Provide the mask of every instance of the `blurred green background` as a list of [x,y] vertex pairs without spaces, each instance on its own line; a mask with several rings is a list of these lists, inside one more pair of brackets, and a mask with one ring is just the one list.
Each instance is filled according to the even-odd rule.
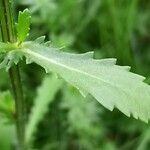
[[[80,53],[91,51],[95,51],[95,58],[101,58],[116,57],[118,65],[127,65],[132,66],[132,71],[145,76],[147,78],[145,82],[150,83],[150,1],[146,0],[15,0],[13,4],[14,8],[15,19],[17,20],[18,11],[21,11],[28,7],[32,16],[31,31],[28,40],[33,40],[40,36],[46,35],[46,40],[50,40],[53,46],[63,48],[62,50],[71,52]],[[79,92],[73,87],[62,81],[60,82],[53,82],[53,75],[45,75],[44,69],[34,64],[26,65],[23,60],[21,69],[21,73],[27,108],[28,118],[30,118],[30,113],[35,106],[38,111],[37,115],[40,116],[37,123],[32,144],[33,149],[46,150],[150,150],[150,125],[134,119],[132,118],[128,118],[117,110],[111,112],[106,109],[90,96],[83,98]],[[1,119],[0,124],[0,150],[8,150],[10,149],[14,133],[11,124]],[[4,91],[10,87],[7,73],[3,69],[0,73],[0,87],[1,91]]]

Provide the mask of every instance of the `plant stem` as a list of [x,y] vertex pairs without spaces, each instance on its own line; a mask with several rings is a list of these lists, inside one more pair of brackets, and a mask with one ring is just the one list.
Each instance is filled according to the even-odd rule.
[[[14,96],[16,109],[16,125],[17,131],[18,145],[18,149],[21,150],[25,150],[24,137],[25,139],[25,114],[24,107],[25,109],[25,104],[23,96],[22,87],[21,82],[19,69],[19,65],[14,65],[11,69],[10,67],[9,73],[12,86],[12,88]],[[1,24],[2,38],[4,42],[16,42],[16,35],[14,29],[14,23],[12,14],[11,9],[11,4],[10,0],[0,0],[0,18]]]
[[18,140],[18,144],[19,150],[24,150],[25,148],[24,140],[25,134],[25,116],[24,105],[24,101],[22,89],[20,75],[19,68],[18,64],[17,66],[13,66],[9,71],[9,73],[11,81],[12,87],[14,94],[16,110],[16,115],[17,117],[16,122],[17,132]]

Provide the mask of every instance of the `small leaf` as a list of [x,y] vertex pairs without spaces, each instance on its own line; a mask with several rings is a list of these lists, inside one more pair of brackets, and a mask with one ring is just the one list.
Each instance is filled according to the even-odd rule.
[[146,122],[150,119],[150,86],[142,81],[146,78],[142,76],[129,72],[130,67],[124,67],[116,65],[116,59],[106,59],[96,60],[92,58],[93,53],[77,54],[73,54],[54,50],[53,48],[31,42],[26,42],[23,46],[22,52],[24,52],[25,57],[29,59],[38,64],[50,72],[51,71],[56,73],[59,75],[72,85],[76,87],[85,93],[85,91],[89,93],[96,99],[104,106],[108,109],[112,111],[115,107],[128,116],[133,115],[134,118],[138,119],[138,118]]
[[0,42],[0,55],[2,53],[6,53],[13,50],[17,49],[16,43],[6,43]]
[[27,36],[30,29],[30,23],[31,17],[28,9],[26,9],[22,12],[20,11],[19,13],[17,27],[17,32],[18,42],[21,43],[25,40]]
[[4,54],[0,59],[1,59],[0,65],[0,69],[5,68],[7,72],[9,70],[12,65],[17,64],[18,64],[18,63],[22,58],[23,57],[22,52],[15,50],[13,50],[9,52]]

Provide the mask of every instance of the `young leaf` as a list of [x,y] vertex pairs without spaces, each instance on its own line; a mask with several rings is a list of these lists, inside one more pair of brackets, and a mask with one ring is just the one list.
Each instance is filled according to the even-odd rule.
[[27,36],[30,29],[30,23],[31,17],[28,9],[26,9],[22,12],[20,11],[19,13],[17,27],[17,32],[18,42],[21,43],[25,40]]
[[34,102],[34,105],[32,109],[31,114],[29,118],[29,121],[27,125],[26,132],[26,141],[27,143],[31,143],[33,139],[33,135],[36,131],[37,128],[36,128],[38,124],[41,120],[47,111],[48,109],[48,105],[53,101],[56,94],[61,87],[62,86],[62,82],[61,81],[57,79],[55,75],[50,75],[45,77],[42,84],[39,88],[37,92],[37,96]]
[[138,118],[146,122],[150,119],[150,86],[143,82],[145,78],[142,76],[129,72],[129,67],[124,67],[116,65],[116,59],[110,59],[94,60],[92,57],[94,53],[76,54],[72,54],[58,51],[54,51],[53,48],[47,47],[46,46],[31,42],[26,42],[23,46],[22,52],[23,52],[27,59],[32,61],[36,63],[45,68],[47,72],[51,71],[57,73],[62,77],[68,82],[79,89],[81,89],[88,92],[104,106],[108,109],[112,111],[116,107],[122,112],[126,115],[129,116],[132,114],[134,118],[138,119]]
[[22,58],[22,53],[18,51],[16,53],[15,49],[14,51],[10,51],[10,52],[3,54],[5,55],[0,56],[0,62],[1,60],[0,65],[0,69],[5,68],[7,72],[13,64],[18,64],[18,63]]
[[4,43],[0,42],[0,69],[2,68],[6,68],[7,72],[8,71],[10,67],[14,64],[17,64],[20,60],[21,58],[22,60],[22,53],[18,51],[17,52],[17,54],[15,50],[19,50],[17,49],[19,48],[17,44],[18,43]]
[[11,44],[13,43],[6,43],[0,42],[0,53],[4,53],[8,52],[17,48],[16,44],[15,43]]

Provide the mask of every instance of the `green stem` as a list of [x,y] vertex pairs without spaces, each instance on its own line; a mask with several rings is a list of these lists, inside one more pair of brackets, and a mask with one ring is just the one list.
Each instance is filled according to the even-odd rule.
[[[12,86],[12,88],[14,96],[16,109],[16,123],[18,142],[18,149],[21,150],[25,150],[25,143],[24,145],[25,137],[25,114],[24,107],[25,109],[25,104],[23,96],[21,81],[20,76],[19,67],[18,65],[14,65],[11,69],[10,67],[9,73]],[[14,24],[11,9],[11,4],[10,0],[0,0],[0,20],[1,24],[2,38],[4,42],[10,42],[12,43],[16,41],[16,37],[14,29]]]
[[24,140],[25,136],[25,116],[24,105],[25,107],[24,101],[22,89],[21,81],[20,77],[19,66],[13,66],[9,71],[9,73],[11,81],[13,91],[15,100],[16,112],[17,119],[16,120],[17,133],[18,139],[18,144],[19,150],[24,150],[25,148],[25,143],[24,145],[25,138]]

